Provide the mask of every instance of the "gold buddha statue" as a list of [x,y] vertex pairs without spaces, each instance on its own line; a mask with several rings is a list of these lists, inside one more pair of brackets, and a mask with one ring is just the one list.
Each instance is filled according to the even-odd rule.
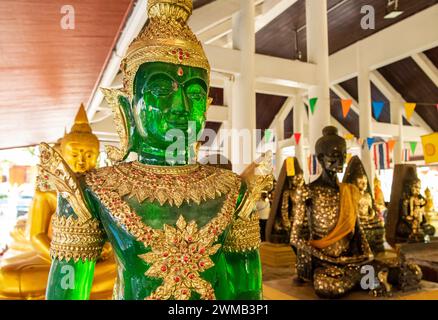
[[431,192],[429,188],[426,188],[425,191],[426,204],[425,208],[426,218],[429,223],[431,222],[431,220],[435,218],[437,213],[436,214],[433,198]]
[[384,233],[385,233],[383,221],[379,217],[374,200],[372,196],[371,187],[366,173],[362,163],[358,155],[351,158],[344,177],[344,183],[350,183],[356,186],[359,190],[358,209],[358,216],[368,242],[374,254],[384,251]]
[[376,175],[374,179],[374,202],[376,210],[382,220],[383,220],[384,215],[387,210],[384,197],[383,192],[381,188],[381,182],[377,175]]
[[[51,260],[49,251],[52,234],[51,229],[51,221],[57,207],[57,191],[40,191],[41,179],[37,178],[37,186],[33,200],[30,207],[27,220],[20,220],[11,234],[13,241],[0,261],[0,299],[44,299]],[[67,134],[55,144],[55,149],[59,150],[73,171],[79,173],[84,173],[95,168],[99,154],[99,142],[96,136],[92,133],[84,107],[81,105],[71,132]],[[102,259],[96,266],[96,274],[91,297],[95,299],[111,298],[115,276],[115,263],[109,248]]]

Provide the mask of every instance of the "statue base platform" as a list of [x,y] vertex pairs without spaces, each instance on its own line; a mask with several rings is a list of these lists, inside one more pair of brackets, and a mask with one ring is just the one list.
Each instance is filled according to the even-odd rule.
[[[297,277],[273,280],[264,282],[263,287],[263,292],[264,300],[323,300],[316,295],[312,286],[310,283],[299,283],[295,280]],[[366,291],[353,291],[340,300],[438,300],[438,284],[426,281],[422,281],[421,284],[422,289],[418,291],[402,292],[394,292],[392,297],[373,297]]]
[[286,267],[292,267],[295,263],[295,255],[290,245],[282,244],[275,244],[267,242],[263,242],[260,247],[260,253],[262,264],[272,267],[279,267],[277,268]]
[[438,283],[438,239],[434,237],[430,243],[410,243],[398,244],[396,248],[406,259],[409,262],[419,265],[422,270],[423,274],[423,280],[425,280]]

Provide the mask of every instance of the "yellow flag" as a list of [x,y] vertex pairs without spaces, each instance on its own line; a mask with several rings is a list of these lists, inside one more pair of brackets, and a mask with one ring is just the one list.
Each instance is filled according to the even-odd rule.
[[405,109],[406,117],[408,121],[410,120],[414,112],[416,107],[416,103],[405,103]]
[[295,172],[294,159],[290,157],[289,156],[286,160],[287,177],[288,176],[295,176]]
[[435,133],[421,137],[423,146],[425,162],[428,164],[438,162],[438,132],[435,132]]

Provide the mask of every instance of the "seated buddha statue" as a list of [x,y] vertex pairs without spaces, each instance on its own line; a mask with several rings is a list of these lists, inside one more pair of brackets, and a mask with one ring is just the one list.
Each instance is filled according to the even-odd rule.
[[[209,87],[209,64],[201,45],[186,23],[192,12],[192,0],[150,0],[148,4],[148,23],[130,46],[122,63],[124,90],[104,89],[105,97],[113,109],[115,123],[120,137],[120,148],[108,147],[107,151],[113,165],[88,172],[78,177],[66,165],[60,154],[45,144],[41,145],[41,170],[46,173],[49,183],[55,184],[60,195],[57,214],[54,219],[51,249],[52,264],[46,294],[47,299],[89,299],[96,261],[100,257],[104,241],[108,239],[113,249],[118,269],[113,298],[122,300],[257,299],[261,298],[261,266],[258,248],[260,243],[259,224],[254,208],[262,187],[269,184],[270,177],[258,174],[265,163],[259,163],[244,179],[228,170],[196,163],[196,141],[205,125]],[[137,153],[138,161],[124,162],[131,151]],[[65,282],[65,269],[75,275],[70,283]]]
[[425,191],[426,204],[425,209],[426,217],[429,223],[432,219],[434,219],[436,215],[436,214],[433,197],[429,188],[426,188]]
[[292,200],[295,194],[296,190],[300,189],[305,183],[302,169],[299,165],[297,158],[289,158],[284,161],[277,181],[272,202],[270,214],[266,229],[266,238],[269,242],[276,243],[282,243],[289,244],[293,218],[293,209]]
[[376,211],[377,215],[378,214],[382,221],[385,221],[385,217],[387,212],[387,208],[385,202],[384,196],[381,185],[381,182],[377,175],[376,175],[374,179],[374,199]]
[[384,251],[384,233],[385,231],[383,223],[378,214],[375,205],[374,200],[371,194],[371,187],[365,170],[359,157],[355,156],[351,158],[346,171],[343,182],[355,185],[359,190],[358,215],[362,227],[365,233],[368,242],[374,254]]
[[421,194],[421,183],[420,179],[414,177],[407,180],[404,185],[404,190],[400,205],[400,217],[397,226],[397,236],[402,239],[409,242],[423,242],[427,240],[427,238],[435,234],[435,229],[432,225],[428,223],[425,215],[426,199]]
[[[52,237],[51,222],[57,207],[57,195],[55,189],[44,185],[44,178],[40,175],[37,179],[37,186],[33,200],[30,207],[27,221],[14,230],[13,237],[15,241],[11,244],[10,249],[0,261],[0,299],[44,299],[51,262],[50,253],[50,242]],[[61,153],[73,172],[81,174],[95,168],[99,152],[99,142],[96,136],[92,134],[84,108],[82,105],[77,115],[71,132],[60,139],[55,147]],[[115,264],[109,250],[106,248],[104,259],[100,260],[96,267],[96,277],[92,292],[92,297],[98,299],[111,297],[115,276]]]
[[346,157],[346,141],[338,135],[335,127],[330,126],[323,129],[323,136],[316,142],[315,149],[317,158],[322,168],[322,174],[313,182],[298,188],[293,199],[294,220],[292,224],[291,241],[297,252],[297,259],[296,266],[298,278],[304,281],[312,281],[316,295],[323,298],[338,298],[343,296],[353,289],[360,281],[362,276],[360,272],[361,266],[373,260],[373,255],[360,224],[358,217],[358,203],[360,196],[358,188],[351,184],[338,182],[337,173],[342,172]]

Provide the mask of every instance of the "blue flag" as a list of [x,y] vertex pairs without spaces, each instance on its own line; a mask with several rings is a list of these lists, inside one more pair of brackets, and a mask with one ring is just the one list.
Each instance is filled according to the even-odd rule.
[[381,101],[373,101],[372,104],[374,115],[377,120],[380,118],[383,108],[385,103]]
[[371,148],[373,145],[375,141],[375,138],[367,138],[367,141],[368,147],[371,151]]

